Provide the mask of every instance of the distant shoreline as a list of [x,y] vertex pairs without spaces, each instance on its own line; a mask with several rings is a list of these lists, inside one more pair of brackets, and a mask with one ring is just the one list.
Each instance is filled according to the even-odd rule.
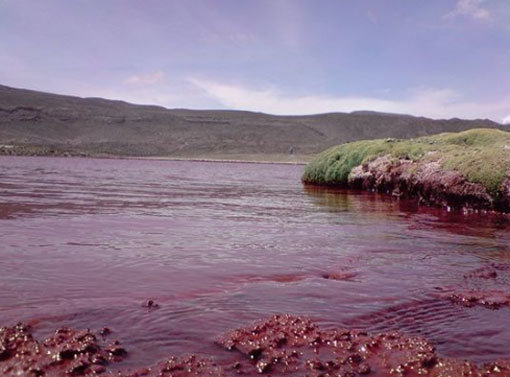
[[161,156],[134,156],[112,155],[96,155],[65,153],[26,153],[14,153],[10,154],[0,153],[0,157],[44,157],[67,158],[107,159],[145,160],[148,161],[180,161],[203,162],[228,163],[239,163],[293,165],[306,165],[313,156],[298,156],[294,157],[282,155],[251,155],[247,158],[243,158],[239,156],[203,156],[195,157]]
[[234,163],[246,163],[269,164],[276,164],[299,165],[305,165],[309,162],[303,160],[299,160],[293,161],[286,160],[256,159],[222,158],[204,157],[169,157],[165,156],[157,157],[159,156],[151,157],[127,157],[122,156],[118,157],[113,158],[127,159],[149,160],[164,161],[182,161],[205,162]]

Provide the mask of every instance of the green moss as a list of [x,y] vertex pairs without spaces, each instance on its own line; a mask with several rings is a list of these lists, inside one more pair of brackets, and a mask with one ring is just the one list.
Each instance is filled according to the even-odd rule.
[[303,177],[303,181],[309,183],[339,185],[347,183],[348,175],[353,168],[381,156],[386,155],[418,161],[426,158],[441,161],[446,169],[450,169],[458,171],[470,181],[483,184],[490,192],[497,193],[507,173],[510,169],[510,133],[501,130],[491,129],[474,129],[458,133],[446,133],[414,139],[405,140],[385,139],[358,141],[333,147],[321,153],[306,167]]

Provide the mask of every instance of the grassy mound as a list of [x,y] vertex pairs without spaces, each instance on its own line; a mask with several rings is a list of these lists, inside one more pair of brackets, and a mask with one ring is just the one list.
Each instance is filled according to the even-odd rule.
[[332,185],[343,185],[347,184],[349,174],[354,167],[367,163],[381,156],[389,155],[399,159],[407,159],[415,161],[439,161],[445,169],[458,171],[470,182],[483,184],[493,195],[497,193],[510,169],[510,132],[494,129],[473,129],[457,133],[447,133],[407,140],[385,139],[358,141],[333,147],[319,154],[306,168],[302,178],[305,183]]

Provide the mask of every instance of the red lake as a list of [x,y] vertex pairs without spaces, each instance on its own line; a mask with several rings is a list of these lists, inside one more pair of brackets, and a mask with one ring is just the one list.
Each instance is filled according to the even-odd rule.
[[303,186],[299,180],[304,167],[299,165],[103,159],[0,157],[0,326],[12,326],[19,322],[30,324],[37,339],[47,337],[60,327],[97,330],[107,326],[129,353],[115,368],[120,369],[151,365],[171,355],[195,354],[221,359],[226,351],[214,343],[222,334],[278,313],[305,316],[323,328],[352,328],[374,333],[396,330],[409,336],[420,335],[435,345],[439,355],[481,363],[510,358],[510,280],[510,225],[508,217],[489,214],[464,214],[429,208],[383,195]]

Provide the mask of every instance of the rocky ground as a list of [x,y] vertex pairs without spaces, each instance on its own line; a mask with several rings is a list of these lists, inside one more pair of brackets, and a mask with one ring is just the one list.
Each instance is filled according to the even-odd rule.
[[358,166],[351,171],[348,178],[348,183],[350,187],[387,193],[397,197],[417,197],[421,203],[429,205],[436,205],[451,209],[460,209],[464,211],[496,210],[502,212],[510,212],[510,171],[501,186],[499,195],[490,192],[483,184],[471,182],[458,171],[445,169],[440,161],[420,161],[416,162],[406,159],[396,159],[389,156],[382,156],[366,164]]
[[306,318],[287,315],[276,315],[263,322],[225,334],[218,341],[218,345],[228,352],[219,359],[191,355],[179,357],[171,357],[155,365],[134,370],[116,370],[116,363],[129,356],[129,352],[116,341],[109,341],[110,331],[107,327],[96,333],[87,330],[81,331],[65,328],[59,329],[50,337],[42,342],[34,339],[30,328],[21,324],[11,327],[0,329],[0,371],[3,376],[105,376],[131,377],[210,376],[266,375],[271,376],[366,376],[440,376],[444,377],[477,376],[510,376],[510,361],[500,361],[479,365],[458,359],[444,358],[436,352],[434,345],[423,338],[403,335],[397,332],[372,334],[348,329],[322,329]]

